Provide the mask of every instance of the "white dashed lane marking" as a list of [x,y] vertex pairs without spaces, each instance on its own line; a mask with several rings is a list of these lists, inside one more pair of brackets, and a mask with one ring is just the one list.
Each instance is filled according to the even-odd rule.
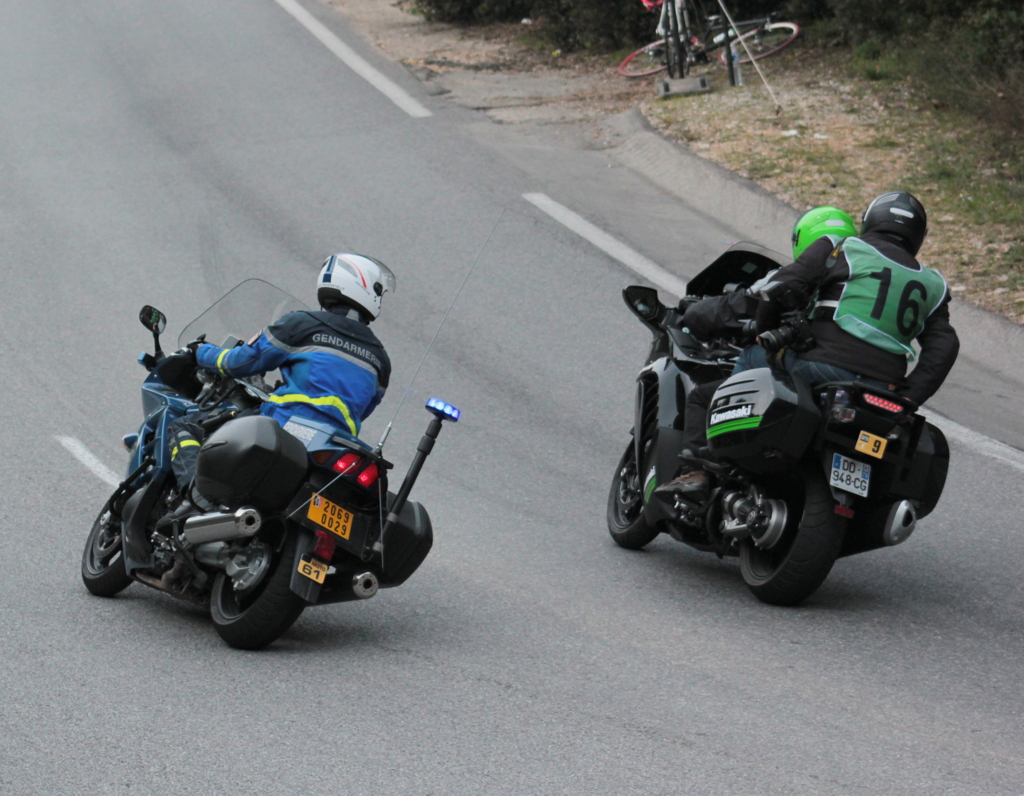
[[373,67],[294,0],[275,0],[278,4],[353,71],[409,115],[415,118],[424,118],[434,115],[426,108],[400,87]]
[[80,441],[73,437],[59,435],[54,438],[88,469],[99,478],[112,487],[118,486],[122,480],[114,472],[105,465]]

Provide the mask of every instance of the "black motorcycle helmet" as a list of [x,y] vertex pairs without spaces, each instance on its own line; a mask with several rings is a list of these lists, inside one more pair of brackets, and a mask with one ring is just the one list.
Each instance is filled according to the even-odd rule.
[[917,254],[927,234],[927,216],[922,204],[907,191],[893,191],[877,197],[864,212],[860,235],[870,232],[890,233],[904,239],[912,256]]

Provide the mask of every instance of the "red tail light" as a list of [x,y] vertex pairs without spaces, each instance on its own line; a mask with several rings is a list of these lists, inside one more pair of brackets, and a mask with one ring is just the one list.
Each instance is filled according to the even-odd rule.
[[350,473],[354,472],[355,467],[363,458],[354,453],[346,453],[337,460],[332,466],[335,471],[341,473]]
[[900,404],[865,392],[862,397],[866,403],[889,412],[896,413],[902,412],[905,408]]
[[377,481],[378,475],[378,469],[376,464],[369,464],[357,477],[357,482],[362,486],[366,488],[370,487]]
[[337,546],[334,538],[329,532],[322,530],[318,530],[315,535],[315,543],[311,552],[314,557],[325,562],[330,562]]

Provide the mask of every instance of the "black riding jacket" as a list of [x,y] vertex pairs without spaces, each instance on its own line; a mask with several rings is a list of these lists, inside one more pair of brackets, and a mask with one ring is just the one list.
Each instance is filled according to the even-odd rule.
[[[805,359],[841,367],[865,376],[896,384],[898,393],[921,405],[937,391],[953,366],[959,350],[959,340],[949,318],[949,290],[929,317],[916,339],[921,351],[916,366],[908,376],[908,358],[882,349],[843,330],[832,318],[834,310],[819,307],[812,315],[810,327],[817,345],[799,355]],[[778,326],[780,312],[806,306],[812,301],[838,301],[851,274],[844,253],[832,258],[834,244],[828,237],[820,239],[806,249],[796,261],[774,273],[772,282],[782,284],[785,288],[768,290],[772,299],[763,300],[758,312],[757,323],[759,333]],[[891,236],[870,232],[860,237],[885,257],[909,269],[920,270],[922,265]]]

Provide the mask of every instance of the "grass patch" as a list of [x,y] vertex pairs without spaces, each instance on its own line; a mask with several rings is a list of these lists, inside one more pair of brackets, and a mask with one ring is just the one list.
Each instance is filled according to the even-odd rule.
[[865,144],[865,146],[878,149],[897,149],[904,145],[904,142],[891,137],[887,135],[879,135],[874,138]]
[[1020,178],[1024,161],[1014,142],[992,131],[975,131],[968,129],[950,129],[947,121],[946,129],[929,137],[924,148],[925,161],[922,165],[926,179],[934,181],[950,205],[975,224],[997,224],[1024,229],[1024,179]]

